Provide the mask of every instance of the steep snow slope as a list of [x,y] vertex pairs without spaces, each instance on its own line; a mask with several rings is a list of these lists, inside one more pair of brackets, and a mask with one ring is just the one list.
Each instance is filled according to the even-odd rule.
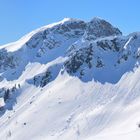
[[76,140],[119,140],[131,140],[133,139],[138,140],[140,136],[140,117],[139,119],[140,114],[139,110],[140,106],[140,65],[140,32],[133,33],[127,36],[123,36],[120,30],[114,27],[109,23],[103,19],[95,18],[87,23],[80,20],[67,18],[60,22],[37,29],[16,42],[11,44],[5,45],[0,47],[0,118],[0,139],[5,140],[18,140],[19,138],[22,140]]

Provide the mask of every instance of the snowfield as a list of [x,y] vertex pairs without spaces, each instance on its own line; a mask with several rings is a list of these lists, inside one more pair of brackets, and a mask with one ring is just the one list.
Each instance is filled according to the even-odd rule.
[[123,36],[120,30],[114,27],[105,20],[96,18],[87,23],[80,20],[67,18],[57,23],[43,27],[32,32],[25,36],[17,42],[6,45],[0,47],[0,140],[85,140],[139,140],[140,136],[140,63],[140,33],[136,32],[127,36]]

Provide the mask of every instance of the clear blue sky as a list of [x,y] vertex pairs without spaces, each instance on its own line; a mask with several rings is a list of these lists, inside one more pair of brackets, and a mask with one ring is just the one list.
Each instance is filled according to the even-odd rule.
[[114,25],[118,27],[126,34],[135,31],[140,31],[140,0],[0,0],[0,45],[8,43],[12,41],[16,41],[17,40],[24,35],[33,30],[44,25],[61,20],[65,17],[69,17],[83,19],[87,21],[91,19],[96,16],[99,17],[106,19]]

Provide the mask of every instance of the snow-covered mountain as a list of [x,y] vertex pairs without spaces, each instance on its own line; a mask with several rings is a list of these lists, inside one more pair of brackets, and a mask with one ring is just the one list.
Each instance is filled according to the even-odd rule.
[[140,33],[137,32],[124,36],[120,30],[101,18],[95,18],[88,22],[80,20],[67,18],[59,22],[45,26],[28,34],[16,42],[9,44],[0,47],[0,140],[28,140],[113,140],[139,140],[140,134],[140,77]]

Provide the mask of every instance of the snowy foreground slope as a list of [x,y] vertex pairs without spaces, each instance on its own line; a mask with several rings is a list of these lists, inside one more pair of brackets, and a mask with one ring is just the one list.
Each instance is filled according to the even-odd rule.
[[127,36],[123,36],[120,30],[114,27],[109,23],[103,19],[95,18],[89,22],[85,22],[80,20],[67,18],[57,23],[51,24],[36,30],[23,37],[19,41],[6,45],[0,47],[0,140],[85,140],[139,140],[140,136],[140,57],[140,32],[133,33]]

